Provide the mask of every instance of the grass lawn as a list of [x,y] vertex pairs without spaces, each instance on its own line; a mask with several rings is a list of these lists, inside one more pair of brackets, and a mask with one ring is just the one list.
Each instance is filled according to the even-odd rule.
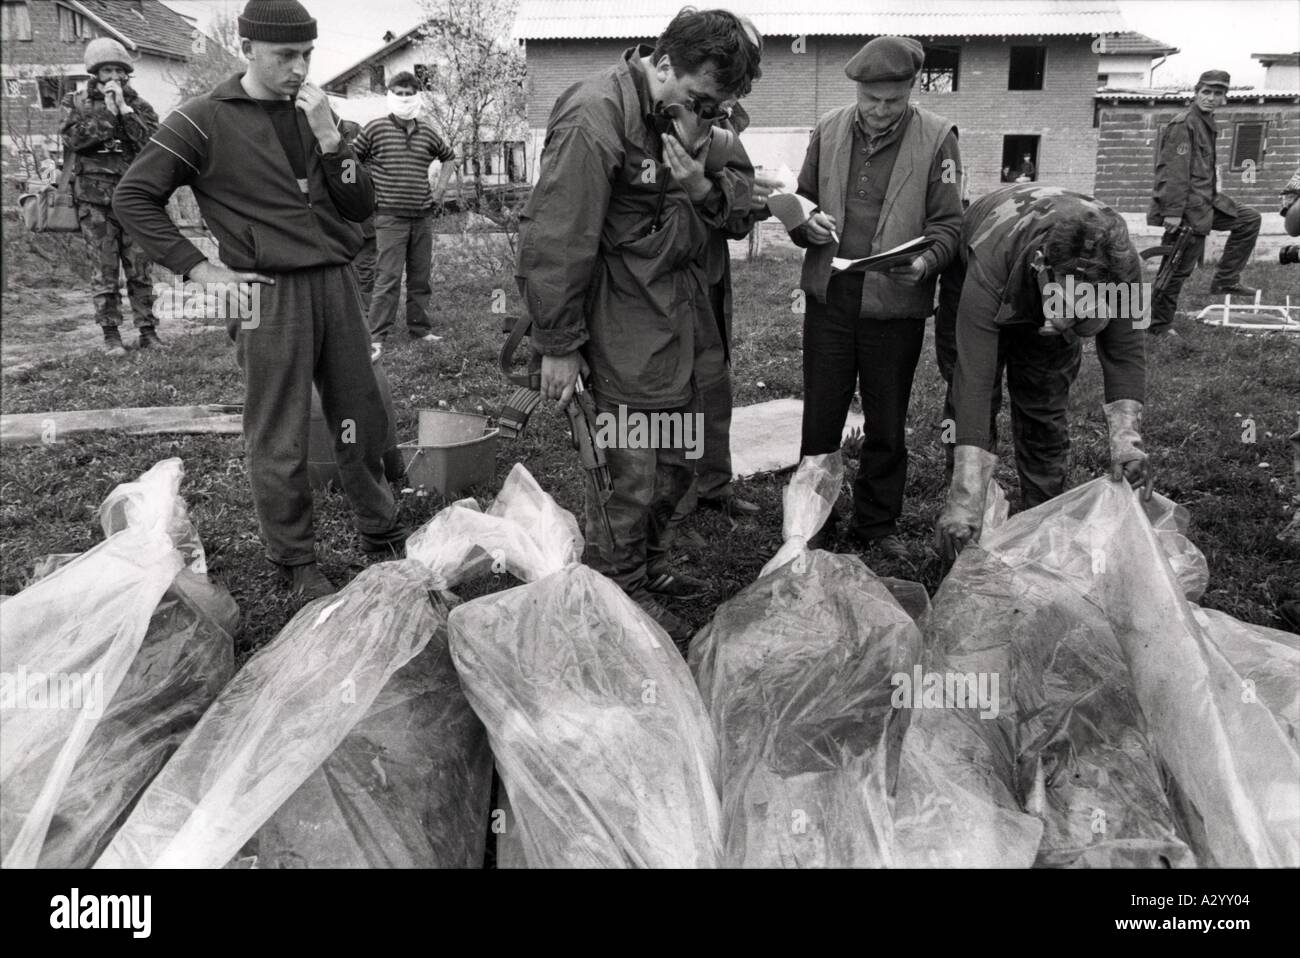
[[[1212,579],[1203,603],[1254,623],[1282,627],[1273,610],[1281,589],[1300,585],[1300,553],[1274,539],[1287,520],[1292,487],[1288,438],[1300,415],[1300,341],[1294,336],[1235,332],[1181,321],[1182,338],[1152,347],[1145,435],[1161,491],[1191,508],[1191,538],[1207,555]],[[35,560],[48,553],[84,551],[102,538],[95,511],[112,486],[135,478],[160,459],[178,455],[186,465],[183,493],[210,556],[210,569],[228,585],[244,613],[237,649],[241,659],[272,638],[295,611],[261,552],[239,436],[103,436],[53,445],[5,449],[0,466],[0,593],[20,590]],[[242,385],[225,332],[216,330],[169,339],[166,350],[112,361],[93,353],[54,356],[3,379],[3,412],[242,401]],[[385,357],[404,439],[414,438],[416,410],[443,402],[452,410],[493,412],[509,391],[495,368],[502,316],[492,312],[494,290],[504,290],[510,313],[519,310],[513,278],[504,274],[439,287],[435,301],[445,340],[429,348],[395,333]],[[735,265],[736,305],[735,392],[738,405],[801,394],[801,317],[790,310],[799,272],[796,259],[772,259]],[[675,607],[694,626],[704,625],[716,605],[750,582],[780,544],[782,475],[746,481],[740,490],[765,508],[760,518],[735,524],[711,511],[689,519],[682,538],[684,557],[713,587],[706,599]],[[877,573],[919,580],[933,591],[941,575],[938,559],[927,548],[933,518],[942,501],[943,454],[939,439],[943,388],[928,339],[912,398],[909,429],[912,454],[902,531],[925,560],[877,566]],[[499,445],[497,482],[520,460],[565,508],[578,510],[585,479],[569,446],[566,417],[545,406],[534,415],[525,438]],[[1072,395],[1072,485],[1103,472],[1107,453],[1099,368],[1091,347]],[[342,583],[371,561],[358,550],[345,498],[332,492],[317,498],[318,549],[324,571]],[[1243,277],[1279,303],[1287,293],[1300,303],[1300,269],[1257,263]],[[403,513],[412,524],[423,523],[444,504],[434,497],[402,494]],[[1207,303],[1208,271],[1199,271],[1184,291],[1184,307]],[[1004,443],[998,476],[1015,500],[1015,475],[1009,446]],[[465,589],[468,597],[511,584],[502,576]],[[4,347],[16,348],[31,329],[5,326]],[[1254,443],[1243,441],[1246,419],[1254,421]],[[471,490],[482,501],[495,492],[490,487]]]

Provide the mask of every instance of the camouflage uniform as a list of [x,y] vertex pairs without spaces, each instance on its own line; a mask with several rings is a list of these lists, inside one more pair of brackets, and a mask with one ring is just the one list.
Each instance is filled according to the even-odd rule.
[[75,162],[74,194],[82,233],[88,244],[95,267],[92,289],[97,323],[102,327],[117,327],[122,318],[119,302],[119,269],[124,267],[135,327],[157,326],[150,272],[151,263],[123,229],[111,207],[112,195],[122,176],[158,127],[158,117],[152,106],[127,85],[123,86],[125,100],[134,112],[121,117],[110,112],[97,82],[92,79],[86,92],[69,94],[63,99],[64,121],[62,127],[65,162]]

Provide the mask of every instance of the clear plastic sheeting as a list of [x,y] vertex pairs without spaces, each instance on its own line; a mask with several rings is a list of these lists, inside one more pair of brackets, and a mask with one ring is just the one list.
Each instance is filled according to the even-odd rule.
[[545,493],[522,464],[515,464],[490,508],[483,514],[474,499],[460,500],[439,513],[407,539],[407,557],[422,562],[434,574],[438,589],[446,590],[490,569],[499,574],[507,572],[524,582],[533,582],[580,559],[583,543],[577,520]]
[[94,862],[143,790],[190,731],[234,672],[234,633],[238,620],[238,605],[224,588],[185,568],[178,575],[155,610],[140,649],[104,715],[85,746],[59,800],[38,863],[39,867],[86,868]]
[[381,867],[418,868],[479,868],[483,866],[488,822],[492,761],[485,730],[465,698],[449,655],[444,615],[437,632],[425,649],[397,672],[380,693],[367,714],[327,759],[266,823],[255,838],[260,868]]
[[[948,727],[959,723],[984,740],[983,752],[1001,779],[1000,795],[1044,823],[1034,862],[1041,866],[1112,867],[1174,867],[1195,865],[1193,855],[1179,836],[1120,647],[1103,613],[1058,570],[1048,563],[1027,560],[1012,568],[997,549],[995,532],[965,551],[936,596],[927,629],[935,676],[969,676],[995,692],[993,707],[932,713],[938,737],[948,737]],[[1038,528],[1051,538],[1050,519],[1039,519]]]
[[[893,837],[889,799],[908,710],[893,707],[894,674],[910,672],[920,653],[921,633],[887,587],[856,557],[807,550],[807,540],[829,516],[844,473],[840,454],[804,457],[784,493],[783,545],[756,582],[723,604],[691,644],[690,661],[720,744],[724,863],[728,867],[884,867],[891,864]],[[920,606],[914,590],[899,580],[895,586]]]
[[186,561],[202,561],[202,551],[179,494],[183,468],[179,458],[160,461],[136,481],[117,486],[100,509],[106,540],[6,601],[0,621],[0,655],[5,671],[3,727],[0,731],[0,859],[6,867],[33,867],[37,862],[55,809],[82,752],[137,656],[158,603]]
[[[1081,486],[982,535],[979,546],[965,550],[935,599],[928,641],[955,668],[1011,674],[1001,718],[974,728],[983,752],[1000,756],[1001,809],[1010,793],[1021,809],[1040,815],[1046,826],[1038,858],[1041,864],[1192,864],[1167,835],[1172,822],[1201,865],[1293,867],[1300,863],[1300,764],[1286,715],[1294,715],[1296,676],[1286,674],[1294,641],[1193,606],[1186,598],[1204,588],[1203,560],[1178,529],[1187,520],[1159,500],[1147,512],[1130,486],[1103,478]],[[907,782],[908,761],[951,734],[911,740],[919,725],[916,715],[905,744],[897,804],[921,804],[929,781]],[[1161,772],[1172,800],[1162,807],[1155,790]],[[942,836],[934,830],[926,836],[933,846]]]
[[487,516],[501,521],[484,525],[471,509],[446,510],[437,517],[438,537],[420,537],[415,554],[437,570],[449,565],[419,543],[446,542],[463,557],[475,554],[458,544],[466,542],[488,554],[495,565],[526,579],[541,576],[527,585],[482,597],[455,608],[449,618],[451,651],[467,698],[486,726],[528,867],[706,867],[718,864],[720,824],[715,778],[717,750],[708,719],[684,662],[665,633],[610,580],[575,562],[583,547],[575,518],[550,501],[523,467],[516,464]]
[[430,594],[432,579],[423,565],[407,560],[372,565],[336,594],[306,604],[273,641],[256,653],[229,683],[144,794],[95,867],[222,867],[269,817],[318,769],[369,711],[393,675],[423,649],[441,625],[443,615]]

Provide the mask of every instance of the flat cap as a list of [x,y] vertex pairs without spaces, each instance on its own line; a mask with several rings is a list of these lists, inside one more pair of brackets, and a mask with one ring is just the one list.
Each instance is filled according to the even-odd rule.
[[910,80],[918,73],[924,61],[923,47],[918,41],[905,37],[884,36],[875,38],[864,45],[851,59],[845,67],[845,73],[850,79],[859,82]]
[[1225,92],[1229,89],[1230,83],[1230,77],[1227,72],[1220,70],[1208,70],[1201,74],[1197,82],[1197,86],[1210,86],[1221,87]]

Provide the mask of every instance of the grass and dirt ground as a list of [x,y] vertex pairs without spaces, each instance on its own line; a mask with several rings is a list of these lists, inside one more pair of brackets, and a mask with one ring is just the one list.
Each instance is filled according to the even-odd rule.
[[[1214,329],[1182,318],[1179,338],[1151,346],[1145,438],[1157,470],[1157,489],[1191,509],[1191,538],[1207,555],[1211,577],[1203,603],[1251,622],[1282,628],[1274,608],[1282,591],[1300,585],[1300,552],[1274,538],[1288,519],[1293,487],[1288,439],[1300,415],[1300,336]],[[234,593],[244,616],[237,643],[240,660],[273,638],[297,606],[278,586],[259,544],[240,437],[98,435],[49,445],[5,448],[0,463],[0,593],[21,590],[36,560],[48,553],[84,551],[102,539],[96,509],[114,485],[134,479],[160,459],[177,456],[185,462],[184,496],[209,554],[209,567]],[[65,277],[53,285],[12,286],[3,296],[3,413],[115,407],[243,402],[241,378],[221,323],[182,334],[164,325],[165,349],[111,360],[92,349],[98,339],[85,286]],[[403,440],[414,438],[417,410],[445,404],[452,410],[493,413],[509,392],[496,367],[503,317],[491,309],[504,290],[509,312],[517,312],[518,296],[509,269],[476,277],[466,271],[440,284],[434,296],[442,342],[428,346],[395,332],[385,353]],[[735,263],[735,389],[737,405],[801,394],[801,316],[791,311],[799,264],[792,258]],[[746,480],[738,490],[764,509],[759,518],[734,522],[712,511],[690,517],[679,537],[682,559],[712,586],[707,598],[673,606],[693,627],[703,626],[716,606],[750,582],[780,544],[783,474]],[[943,390],[928,333],[909,415],[911,459],[901,531],[915,560],[876,563],[877,573],[918,580],[933,592],[942,577],[940,562],[929,546],[933,519],[943,499],[943,462],[940,425]],[[545,405],[535,413],[524,438],[498,443],[497,485],[514,462],[522,462],[565,509],[579,510],[585,478],[570,448],[566,417]],[[1091,347],[1071,397],[1072,486],[1102,473],[1107,458],[1100,371]],[[374,560],[360,552],[345,497],[332,491],[317,496],[316,524],[322,569],[341,584]],[[1243,280],[1268,291],[1267,301],[1300,300],[1300,269],[1255,263]],[[427,521],[444,504],[435,497],[402,492],[402,515],[413,526]],[[1192,311],[1207,303],[1208,270],[1189,281],[1182,304]],[[1015,501],[1016,478],[1009,444],[1003,441],[998,477]],[[498,576],[465,589],[466,598],[512,584]],[[496,488],[487,486],[469,491],[485,502]]]

